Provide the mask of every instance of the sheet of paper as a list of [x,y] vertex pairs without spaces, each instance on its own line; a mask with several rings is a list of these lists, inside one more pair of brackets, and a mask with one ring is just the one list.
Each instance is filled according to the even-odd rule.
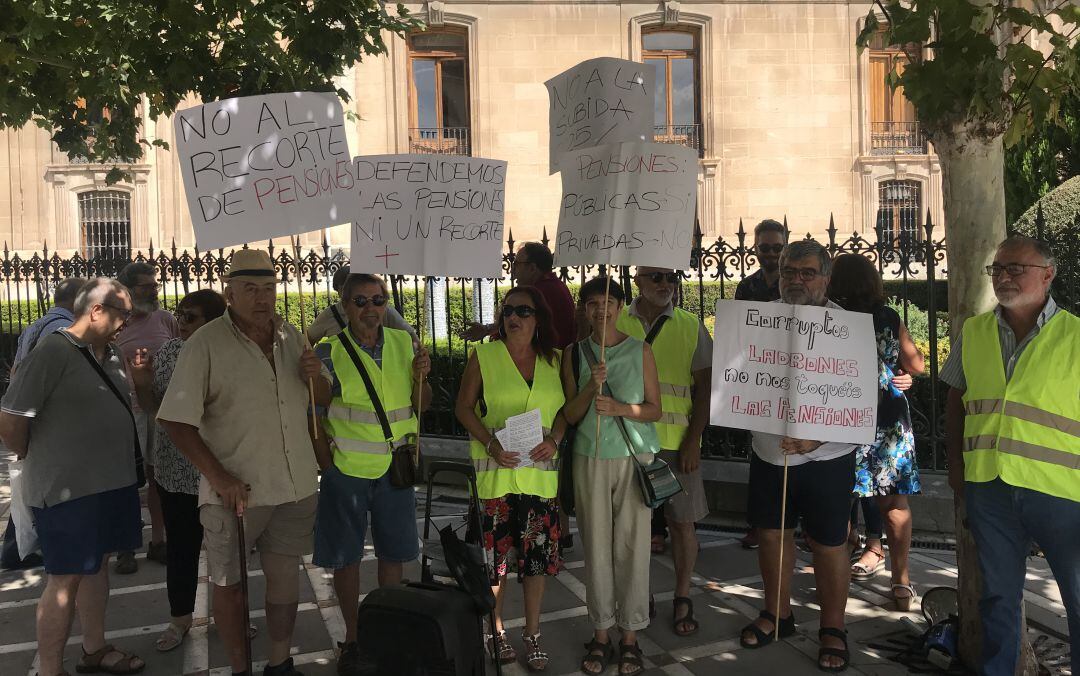
[[496,432],[496,436],[505,451],[516,455],[518,459],[518,468],[529,467],[533,464],[529,454],[538,445],[543,442],[543,431],[541,414],[539,409],[534,409],[525,413],[507,418],[505,428]]

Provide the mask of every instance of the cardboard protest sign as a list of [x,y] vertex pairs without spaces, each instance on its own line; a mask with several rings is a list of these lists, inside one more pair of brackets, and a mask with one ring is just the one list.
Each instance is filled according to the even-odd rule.
[[655,119],[655,68],[641,63],[608,57],[589,59],[545,82],[549,95],[549,122],[550,128],[549,159],[550,173],[557,171],[561,154],[579,149],[627,141],[647,141],[653,139]]
[[716,305],[715,327],[723,327],[714,344],[711,407],[712,424],[810,440],[870,444],[875,439],[879,365],[871,315],[826,307],[743,301],[721,300]]
[[341,104],[334,93],[293,92],[227,99],[177,111],[174,120],[176,146],[197,244],[206,250],[301,233],[350,221],[355,208],[355,197]]
[[351,270],[380,274],[420,274],[428,276],[471,277],[501,277],[502,271],[503,221],[507,162],[462,156],[400,154],[356,157],[352,169],[358,203],[353,219],[351,241]]
[[558,266],[573,266],[594,264],[643,265],[681,269],[688,268],[694,237],[698,164],[697,152],[678,145],[636,142],[601,146],[565,153],[560,164],[563,189],[555,248],[555,261]]

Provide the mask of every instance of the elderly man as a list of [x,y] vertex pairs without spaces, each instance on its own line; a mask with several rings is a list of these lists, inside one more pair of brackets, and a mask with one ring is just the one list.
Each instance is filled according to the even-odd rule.
[[233,252],[225,291],[229,306],[225,315],[204,325],[186,341],[157,416],[179,451],[202,473],[199,499],[216,624],[225,644],[234,674],[245,673],[245,633],[237,542],[238,518],[243,518],[247,542],[257,545],[266,581],[266,615],[270,638],[269,658],[264,676],[297,676],[289,650],[297,610],[299,557],[310,552],[316,507],[317,467],[308,426],[309,382],[318,405],[330,403],[329,377],[299,331],[275,315],[276,279],[273,265],[266,251],[240,250]]
[[[814,570],[821,610],[818,666],[825,671],[842,671],[849,663],[844,617],[851,573],[846,545],[855,468],[855,444],[793,439],[754,431],[749,478],[749,521],[760,539],[759,564],[765,587],[765,606],[758,619],[743,629],[740,644],[747,649],[760,648],[772,642],[778,622],[781,639],[795,634],[795,621],[789,601],[795,556],[793,530],[800,516],[813,549]],[[814,240],[804,240],[787,245],[779,258],[781,302],[796,305],[813,305],[842,309],[825,297],[832,265],[828,251]],[[781,495],[784,457],[788,455],[789,475],[785,523],[781,524],[781,505],[776,496]],[[782,573],[777,570],[782,538],[784,538]],[[780,618],[772,615],[780,600]]]
[[[116,279],[129,290],[134,313],[116,340],[125,358],[130,361],[140,354],[152,357],[164,343],[179,336],[179,327],[173,314],[161,309],[158,296],[159,286],[153,266],[143,262],[133,262],[126,265]],[[151,537],[147,549],[147,559],[163,564],[167,561],[163,514],[153,471],[154,419],[140,407],[132,382],[132,400],[139,433],[140,447],[143,452],[147,481],[147,505],[151,522]],[[137,571],[138,566],[133,552],[122,552],[117,556],[116,573],[129,574]]]
[[136,469],[137,438],[129,400],[125,362],[112,342],[133,311],[126,288],[110,279],[95,279],[86,284],[73,303],[74,323],[68,328],[45,336],[25,358],[4,397],[0,417],[0,438],[18,457],[25,458],[26,499],[33,512],[48,578],[37,607],[37,636],[40,661],[38,673],[47,676],[64,675],[63,656],[76,607],[80,618],[83,656],[77,666],[79,672],[137,673],[146,666],[140,658],[106,644],[104,627],[109,588],[107,561],[110,553],[141,547],[140,505]]
[[[319,313],[307,329],[307,336],[313,346],[326,338],[337,335],[349,325],[347,306],[342,298],[337,303],[332,304]],[[383,325],[389,328],[407,331],[415,344],[418,340],[415,330],[392,305],[386,304]],[[345,281],[350,276],[350,266],[343,266],[335,272],[332,278],[332,286],[335,292],[340,294]]]
[[711,381],[712,341],[705,327],[696,315],[674,306],[675,293],[681,276],[670,268],[638,267],[634,279],[640,294],[621,313],[617,321],[617,330],[652,344],[660,384],[663,415],[656,426],[661,448],[660,456],[673,468],[684,490],[665,505],[663,512],[671,532],[676,581],[673,615],[673,629],[679,636],[688,636],[698,631],[698,621],[694,618],[690,587],[698,552],[695,522],[709,514],[700,467],[702,434],[708,422]]
[[1080,673],[1080,500],[1080,397],[1076,391],[1080,376],[1080,319],[1057,306],[1049,291],[1057,269],[1052,253],[1043,242],[1017,235],[1003,241],[987,269],[999,304],[994,310],[968,319],[939,377],[951,387],[947,396],[946,421],[949,481],[958,499],[966,499],[967,513],[983,577],[979,607],[983,630],[981,674],[1011,676],[1016,669],[1022,636],[1021,611],[1027,558],[1033,541],[1042,549],[1057,581],[1068,618],[1073,673]]

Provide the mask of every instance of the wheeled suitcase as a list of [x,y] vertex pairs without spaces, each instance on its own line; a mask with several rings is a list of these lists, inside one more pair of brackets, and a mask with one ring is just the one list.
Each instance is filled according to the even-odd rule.
[[[366,596],[358,611],[358,647],[364,676],[484,676],[487,653],[485,649],[483,615],[491,608],[457,584],[446,584],[436,581],[432,572],[431,561],[426,552],[422,559],[422,581],[385,587],[374,590]],[[433,486],[436,476],[443,473],[463,474],[468,480],[470,496],[469,525],[466,535],[482,548],[482,531],[479,521],[480,509],[474,470],[470,463],[432,462],[429,468],[425,514],[424,542],[429,542]],[[496,673],[501,675],[501,667],[496,663]],[[489,613],[489,621],[493,623],[493,610]]]

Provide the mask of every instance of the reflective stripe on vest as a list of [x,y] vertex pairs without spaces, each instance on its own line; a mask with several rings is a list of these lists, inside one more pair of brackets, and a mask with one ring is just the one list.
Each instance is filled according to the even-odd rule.
[[328,408],[324,426],[334,445],[334,462],[341,472],[350,476],[373,479],[381,477],[388,470],[390,462],[390,448],[363,381],[354,363],[339,341],[351,339],[353,348],[362,361],[383,406],[390,424],[394,448],[401,445],[419,429],[411,403],[413,346],[411,337],[407,332],[384,327],[381,367],[345,332],[327,339],[330,346],[334,372],[341,389]]
[[[540,410],[544,435],[548,434],[558,412],[566,401],[562,387],[558,357],[550,363],[538,355],[534,365],[533,384],[530,389],[501,340],[475,346],[474,353],[480,368],[487,412],[480,420],[489,431],[503,429],[507,418],[535,409]],[[489,499],[511,494],[527,494],[549,499],[557,496],[558,480],[555,458],[528,467],[512,469],[500,466],[488,456],[485,446],[475,439],[470,439],[470,456],[477,473],[477,488],[480,499]],[[475,413],[480,417],[479,404]]]
[[[692,398],[693,375],[691,371],[692,359],[696,350],[699,332],[699,321],[697,316],[680,308],[674,308],[672,316],[665,322],[652,344],[660,387],[662,415],[655,425],[662,449],[676,450],[680,447],[688,429],[692,410]],[[617,321],[618,330],[640,340],[645,340],[646,331],[640,319],[629,314],[629,305],[625,305]]]
[[1080,379],[1080,319],[1061,309],[1039,331],[1019,356],[1011,379],[1006,383],[996,315],[991,312],[968,319],[963,328],[963,367],[968,386],[963,396],[965,412],[963,449],[966,481],[985,482],[999,477],[1008,484],[1080,502],[1080,394],[1077,390]]

